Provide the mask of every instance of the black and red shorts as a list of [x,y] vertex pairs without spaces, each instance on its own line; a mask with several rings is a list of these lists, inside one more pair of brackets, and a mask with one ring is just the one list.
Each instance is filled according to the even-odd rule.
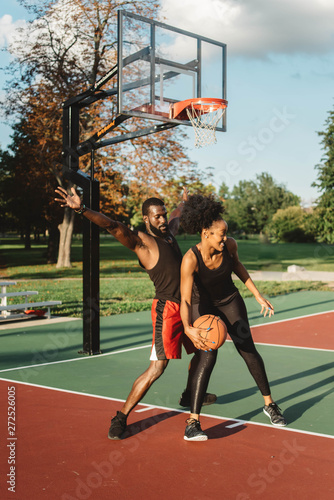
[[184,333],[182,321],[180,315],[180,304],[168,300],[154,299],[152,305],[151,312],[153,328],[153,339],[150,360],[158,360],[181,359],[182,345],[184,345],[188,354],[195,351],[195,349],[191,341]]

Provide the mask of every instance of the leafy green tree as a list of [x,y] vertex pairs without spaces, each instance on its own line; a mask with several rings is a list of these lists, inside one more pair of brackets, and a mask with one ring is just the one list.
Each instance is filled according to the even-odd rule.
[[334,110],[331,110],[325,124],[326,128],[325,131],[318,132],[318,135],[322,138],[321,143],[323,146],[324,154],[321,160],[321,163],[314,167],[318,170],[317,181],[312,184],[314,186],[322,193],[319,197],[316,210],[317,220],[318,222],[317,227],[319,238],[320,240],[330,244],[334,244]]
[[290,192],[282,185],[277,184],[271,175],[267,173],[258,174],[255,181],[241,181],[229,192],[227,187],[223,184],[218,191],[223,194],[225,201],[227,219],[229,223],[230,230],[234,231],[239,230],[252,234],[262,232],[270,222],[273,216],[278,209],[287,207],[293,205],[299,205],[299,197]]
[[1,198],[5,204],[7,219],[15,221],[15,227],[24,237],[25,248],[30,249],[30,238],[32,233],[39,234],[47,229],[50,230],[48,221],[58,212],[59,216],[59,208],[55,207],[50,210],[50,205],[51,201],[48,192],[54,181],[53,175],[48,171],[37,166],[40,153],[37,142],[32,135],[26,133],[25,128],[25,120],[20,120],[22,121],[13,128],[14,132],[12,136],[11,152],[4,152],[1,157],[1,170],[4,175],[1,185],[3,190]]
[[286,208],[278,210],[274,215],[268,229],[271,236],[273,236],[276,241],[293,242],[309,242],[314,241],[314,236],[310,230],[310,219],[313,214],[306,214],[304,210],[299,206],[291,206]]
[[3,151],[0,147],[0,233],[4,233],[9,230],[15,228],[16,219],[14,218],[10,208],[9,197],[9,187],[11,182],[10,173],[8,166],[11,157],[7,151]]
[[226,183],[223,182],[220,186],[218,191],[218,195],[220,199],[221,199],[224,203],[230,196],[229,188]]
[[233,187],[230,198],[225,201],[226,213],[226,217],[230,231],[243,231],[248,234],[252,234],[257,232],[257,221],[255,215],[256,206],[255,199],[256,184],[252,181],[240,181],[237,185]]
[[289,191],[282,185],[278,185],[270,174],[266,173],[262,173],[256,176],[256,184],[255,201],[257,225],[259,231],[263,231],[268,223],[269,223],[277,210],[286,208],[290,206],[298,206],[300,202],[300,198],[296,195]]

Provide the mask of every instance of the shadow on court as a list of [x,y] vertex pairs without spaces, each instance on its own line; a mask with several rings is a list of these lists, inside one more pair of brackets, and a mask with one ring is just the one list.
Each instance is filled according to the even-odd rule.
[[[137,435],[143,432],[146,432],[150,429],[159,424],[166,420],[180,415],[180,412],[172,411],[169,411],[157,414],[128,425],[127,431],[123,434],[122,440],[128,439]],[[247,428],[247,425],[239,425],[234,428],[228,428],[229,425],[233,425],[237,422],[228,420],[228,421],[221,422],[214,426],[205,429],[209,439],[221,439],[239,432]],[[185,421],[188,417],[188,413],[185,413]]]
[[[307,411],[308,411],[327,396],[334,392],[334,389],[331,389],[318,395],[303,399],[304,400],[291,406],[284,406],[284,415],[288,423],[291,424],[296,421]],[[328,384],[333,384],[334,380],[334,376],[327,379],[311,386],[304,390],[298,391],[287,396],[279,399],[279,405],[283,405],[286,401],[292,401],[297,397],[319,389]],[[243,414],[236,417],[236,419],[245,420],[251,420],[255,417],[262,411],[261,407],[254,410]]]
[[[334,368],[334,362],[330,362],[301,372],[274,380],[270,380],[270,386],[278,386],[300,379],[305,379],[305,377],[311,376],[331,370]],[[236,391],[219,396],[215,404],[228,404],[248,397],[255,394],[258,394],[258,388],[254,385],[253,387]],[[322,387],[323,385],[334,381],[334,377],[333,376],[321,381],[320,382],[312,385],[305,384],[305,388],[295,393],[280,399],[280,401],[286,401],[298,395],[306,394],[312,390]]]
[[[279,398],[278,404],[282,405],[287,402],[293,401],[297,398],[303,398],[303,400],[291,406],[284,406],[284,414],[289,424],[291,424],[297,420],[308,410],[309,410],[323,399],[334,391],[334,389],[329,390],[315,396],[304,397],[313,392],[317,392],[329,384],[333,386],[334,376],[327,377],[311,384],[307,379],[308,378],[333,369],[334,362],[323,365],[269,382],[271,386],[280,386],[284,384],[288,384],[299,379],[303,381],[303,387],[300,389]],[[231,403],[245,399],[251,396],[259,394],[256,386],[237,391],[224,395],[218,397],[216,403],[220,405],[227,405]],[[258,415],[263,410],[259,404],[259,407],[249,412],[241,414],[234,418],[244,420],[251,420]]]
[[[332,300],[328,300],[319,302],[315,302],[310,304],[299,306],[299,309],[308,309],[313,305],[322,305],[333,304],[333,298]],[[295,307],[291,308],[288,308],[280,310],[280,313],[292,312],[295,311]]]
[[209,439],[220,439],[224,438],[229,437],[240,432],[240,431],[244,430],[248,427],[247,426],[243,424],[236,426],[237,427],[228,428],[229,425],[233,425],[237,422],[233,421],[228,421],[222,422],[214,426],[205,429],[206,434],[207,434]]
[[[325,392],[299,403],[297,403],[289,407],[285,410],[284,414],[288,422],[292,423],[299,419],[300,417],[312,407],[316,405],[321,401],[327,396],[334,393],[334,389],[330,389]],[[331,381],[333,384],[333,377]]]
[[155,415],[136,422],[128,425],[127,429],[122,438],[122,440],[130,438],[142,432],[146,432],[153,427],[158,424],[166,420],[179,415],[181,412],[172,411],[168,411],[163,413],[158,413]]

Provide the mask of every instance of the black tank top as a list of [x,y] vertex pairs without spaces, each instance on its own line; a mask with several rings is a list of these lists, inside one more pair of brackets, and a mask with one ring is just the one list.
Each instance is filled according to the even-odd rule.
[[[180,269],[182,258],[182,253],[175,238],[171,235],[171,243],[166,242],[164,239],[156,238],[159,251],[159,258],[157,264],[150,270],[145,269],[153,283],[155,287],[155,299],[169,300],[180,304]],[[143,267],[141,263],[139,264]]]
[[233,268],[233,261],[227,249],[226,245],[224,245],[222,253],[223,257],[221,265],[215,269],[210,269],[204,264],[202,256],[196,245],[191,248],[197,259],[198,265],[198,272],[195,274],[194,279],[193,295],[192,302],[197,303],[204,298],[210,300],[213,304],[217,305],[223,300],[228,298],[236,292],[238,292],[237,288],[234,284],[231,276]]

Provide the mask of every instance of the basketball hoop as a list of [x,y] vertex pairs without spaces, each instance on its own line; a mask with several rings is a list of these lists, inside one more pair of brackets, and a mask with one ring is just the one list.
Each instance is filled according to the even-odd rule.
[[171,110],[171,118],[182,120],[189,120],[194,128],[195,136],[195,147],[199,148],[208,145],[216,143],[216,128],[226,109],[228,103],[225,99],[207,98],[195,98],[178,102],[172,105]]

